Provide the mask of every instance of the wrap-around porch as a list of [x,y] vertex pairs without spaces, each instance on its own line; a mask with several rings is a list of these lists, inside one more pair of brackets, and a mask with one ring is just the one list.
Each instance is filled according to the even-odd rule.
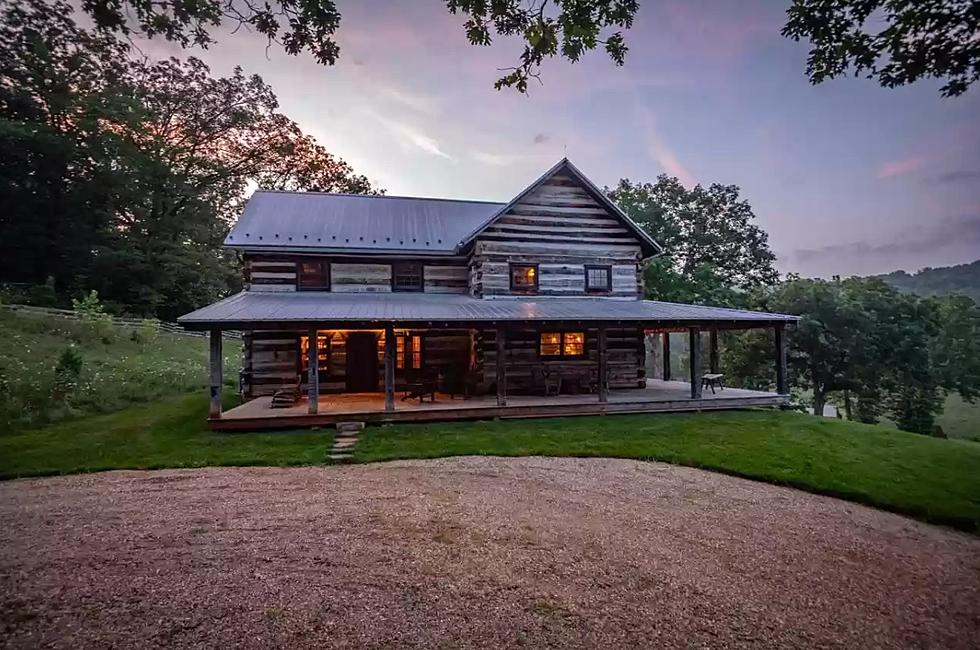
[[[665,324],[659,329],[632,323],[580,323],[490,324],[493,329],[470,329],[473,346],[469,358],[438,369],[415,366],[417,372],[409,373],[414,347],[427,336],[438,336],[438,328],[399,328],[393,323],[370,330],[325,330],[326,324],[293,333],[302,362],[294,367],[295,389],[285,404],[275,395],[259,393],[241,405],[222,413],[221,397],[221,331],[211,330],[211,428],[226,430],[243,430],[328,425],[342,421],[403,422],[702,410],[782,405],[787,402],[785,347],[782,323],[769,324],[775,330],[776,393],[730,388],[712,390],[704,378],[718,375],[718,324],[692,325]],[[334,352],[322,349],[334,336],[349,341],[370,337],[377,351],[372,374],[378,378],[377,388],[352,390],[351,371],[365,364],[353,362],[352,348],[342,347],[341,357],[346,357],[347,384],[338,386],[322,365]],[[671,364],[670,331],[685,338],[689,352],[684,381],[676,381]],[[644,332],[663,332],[657,339],[662,353],[655,376],[646,376],[647,359],[643,349]],[[577,352],[570,358],[547,357],[550,332],[579,332],[558,339],[559,352]],[[433,378],[423,401],[418,394],[422,371],[432,371]],[[460,389],[461,374],[480,376],[477,390]],[[639,349],[629,349],[630,340],[640,340]],[[702,337],[708,343],[708,355],[702,353]],[[369,343],[360,359],[371,358]],[[630,326],[639,339],[631,339]]]

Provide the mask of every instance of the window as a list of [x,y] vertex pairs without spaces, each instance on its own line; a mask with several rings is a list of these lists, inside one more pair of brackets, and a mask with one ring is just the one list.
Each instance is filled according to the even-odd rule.
[[420,335],[407,335],[403,334],[396,337],[396,369],[419,369],[422,365],[422,339]]
[[611,291],[611,267],[598,265],[585,265],[585,287],[587,292],[600,293],[607,293]]
[[538,290],[538,264],[510,264],[510,287],[513,292],[536,293]]
[[330,288],[330,267],[329,262],[313,260],[300,262],[298,271],[298,288],[301,290],[324,290],[328,291]]
[[[319,332],[317,339],[317,362],[318,374],[322,380],[329,375],[330,345],[330,336]],[[309,336],[300,336],[300,366],[303,373],[308,372],[309,352]]]
[[423,268],[421,263],[415,262],[400,262],[392,265],[392,291],[418,292],[423,291]]
[[540,336],[539,353],[542,358],[572,358],[585,356],[585,332],[541,332]]

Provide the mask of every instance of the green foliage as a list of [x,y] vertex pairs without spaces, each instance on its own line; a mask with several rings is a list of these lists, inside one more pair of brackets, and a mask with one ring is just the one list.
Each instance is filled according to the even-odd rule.
[[[195,390],[204,392],[208,379],[208,354],[205,339],[198,337],[160,333],[152,346],[133,341],[126,330],[108,325],[113,331],[108,343],[84,323],[64,318],[0,310],[0,431],[38,425],[72,416],[111,412],[129,406]],[[225,379],[230,389],[237,383],[239,355],[236,343],[228,342],[225,346]]]
[[739,187],[732,185],[713,184],[706,188],[700,185],[688,190],[675,178],[660,175],[655,183],[635,183],[623,178],[614,190],[606,189],[607,194],[664,248],[664,254],[652,260],[645,271],[647,298],[687,303],[737,306],[744,303],[744,293],[761,286],[771,285],[779,279],[774,267],[775,257],[769,248],[767,234],[753,223],[755,216],[748,202],[739,198]]
[[940,91],[943,96],[962,95],[980,76],[980,13],[974,0],[793,0],[782,34],[795,40],[809,39],[812,45],[807,62],[807,73],[814,84],[853,72],[878,81],[884,87],[902,86],[923,78],[936,78],[945,82]]
[[134,342],[142,344],[149,344],[155,342],[159,337],[159,321],[152,319],[143,319],[138,326],[132,333],[131,338]]
[[259,76],[247,76],[238,68],[225,78],[213,78],[207,66],[197,59],[152,61],[130,56],[129,46],[102,32],[86,30],[73,23],[71,6],[61,1],[17,0],[0,6],[0,155],[0,281],[35,285],[53,277],[52,287],[61,296],[96,289],[106,303],[133,314],[171,319],[239,288],[238,257],[222,249],[223,240],[250,187],[357,192],[371,191],[370,183],[328,152],[280,112],[274,92]]
[[[878,279],[854,278],[828,281],[791,278],[787,283],[755,292],[753,302],[760,309],[801,315],[798,325],[788,330],[789,366],[796,385],[811,392],[814,411],[819,414],[832,395],[838,394],[848,417],[873,424],[885,415],[905,430],[931,434],[937,415],[941,413],[946,391],[955,391],[968,401],[980,394],[980,312],[970,299],[963,297],[940,299],[903,294]],[[756,379],[771,344],[748,333],[726,351],[729,370],[744,383]]]
[[72,298],[72,306],[79,319],[93,334],[101,339],[106,343],[110,342],[114,332],[112,324],[112,316],[106,312],[104,307],[99,298],[97,290],[92,290],[80,300]]
[[878,277],[889,284],[904,292],[909,292],[924,296],[934,296],[963,295],[971,298],[980,305],[980,259],[972,263],[938,268],[925,268],[913,274],[902,271],[897,271]]

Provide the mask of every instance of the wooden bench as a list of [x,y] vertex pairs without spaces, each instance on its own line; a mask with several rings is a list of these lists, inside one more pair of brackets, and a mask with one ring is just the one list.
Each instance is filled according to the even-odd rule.
[[710,388],[713,395],[715,392],[715,386],[724,391],[723,379],[724,375],[720,373],[709,373],[702,376],[702,389],[706,388]]

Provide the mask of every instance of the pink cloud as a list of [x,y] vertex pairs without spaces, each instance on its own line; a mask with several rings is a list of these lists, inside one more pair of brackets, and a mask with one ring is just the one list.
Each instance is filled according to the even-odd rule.
[[924,162],[922,158],[913,157],[911,158],[887,161],[877,169],[876,177],[880,179],[885,179],[904,175],[916,171],[921,168]]

